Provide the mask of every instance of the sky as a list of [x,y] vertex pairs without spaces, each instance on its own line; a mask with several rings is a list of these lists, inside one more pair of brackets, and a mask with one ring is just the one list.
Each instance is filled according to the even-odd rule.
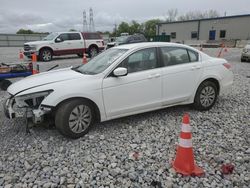
[[73,29],[80,31],[83,27],[83,11],[85,10],[87,14],[87,21],[89,24],[89,11],[90,7],[93,9],[95,29],[99,31],[113,31],[115,24],[119,25],[122,21],[129,22],[133,20],[141,23],[149,19],[158,18],[165,19],[167,15],[167,11],[170,9],[178,9],[178,15],[182,15],[190,11],[207,11],[211,9],[216,10],[223,16],[225,12],[228,15],[250,14],[250,0],[39,0],[0,0],[0,33],[15,33],[20,29],[30,29],[34,31],[41,32],[66,31]]

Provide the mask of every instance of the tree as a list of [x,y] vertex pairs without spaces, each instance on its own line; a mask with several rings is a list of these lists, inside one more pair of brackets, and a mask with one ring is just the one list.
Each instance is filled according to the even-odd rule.
[[151,20],[146,21],[143,25],[144,27],[144,35],[147,36],[154,36],[156,33],[156,25],[162,21],[158,19],[153,19]]
[[137,22],[133,20],[130,25],[129,28],[129,34],[141,33],[143,30],[142,25]]
[[31,30],[27,29],[29,30],[22,29],[20,29],[15,33],[18,34],[34,34],[35,32]]
[[197,11],[192,11],[188,12],[185,14],[178,17],[179,22],[180,21],[191,20],[197,19],[212,18],[218,17],[221,15],[215,10],[210,10],[208,11],[203,12]]
[[166,21],[170,22],[175,21],[176,21],[178,13],[178,10],[176,9],[169,9],[167,12],[167,16]]
[[73,32],[77,30],[74,29],[71,29],[69,30],[70,32],[73,31]]
[[130,27],[128,23],[127,22],[123,22],[119,24],[116,34],[118,36],[120,36],[121,33],[129,33],[130,29]]

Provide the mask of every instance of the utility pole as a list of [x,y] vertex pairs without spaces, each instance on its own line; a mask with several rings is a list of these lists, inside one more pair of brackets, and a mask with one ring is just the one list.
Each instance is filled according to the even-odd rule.
[[114,26],[115,26],[114,30],[115,34],[115,38],[117,35],[117,24],[115,22]]
[[87,19],[86,15],[86,11],[84,9],[83,14],[83,32],[84,32],[88,31]]
[[89,26],[89,30],[90,32],[94,32],[95,30],[94,20],[93,17],[94,17],[93,13],[93,9],[91,8],[90,7],[89,14],[89,20],[90,18]]

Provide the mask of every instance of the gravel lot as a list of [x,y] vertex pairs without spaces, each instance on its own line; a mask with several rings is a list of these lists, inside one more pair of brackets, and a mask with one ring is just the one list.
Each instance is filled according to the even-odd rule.
[[[3,111],[0,107],[0,187],[46,187],[135,187],[219,187],[249,187],[250,179],[250,63],[240,63],[240,49],[229,49],[229,52],[225,54],[225,58],[232,64],[235,78],[230,94],[220,96],[214,108],[206,112],[198,112],[187,106],[180,106],[110,121],[96,125],[92,128],[88,135],[76,140],[71,140],[63,137],[55,129],[44,126],[37,126],[31,129],[31,134],[25,134],[25,119],[18,119],[11,121],[4,117]],[[175,172],[169,163],[174,159],[176,146],[178,142],[182,117],[185,112],[190,113],[193,138],[193,143],[196,161],[205,171],[205,175],[201,177],[183,177]],[[58,58],[51,62],[45,63],[39,63],[42,71],[57,64],[61,67],[80,64],[82,60],[73,55],[66,58]],[[0,48],[0,62],[13,62],[18,61],[18,48]],[[235,168],[232,174],[224,176],[221,172],[221,166],[227,163],[233,164]],[[205,52],[211,55],[216,55],[219,49],[204,49]],[[0,104],[7,97],[7,93],[0,90]],[[130,157],[131,152],[139,152],[139,159],[135,160]]]

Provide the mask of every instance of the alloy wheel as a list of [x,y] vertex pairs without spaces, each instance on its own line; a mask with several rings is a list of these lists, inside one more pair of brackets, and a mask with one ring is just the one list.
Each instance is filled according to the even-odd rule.
[[92,118],[91,110],[88,106],[84,105],[79,105],[75,107],[70,114],[69,119],[69,126],[72,132],[77,133],[81,133],[86,130],[89,126],[91,122]]
[[214,101],[216,97],[216,92],[213,87],[209,86],[205,87],[204,87],[201,92],[200,97],[200,102],[202,106],[207,107],[208,107],[213,104]]

